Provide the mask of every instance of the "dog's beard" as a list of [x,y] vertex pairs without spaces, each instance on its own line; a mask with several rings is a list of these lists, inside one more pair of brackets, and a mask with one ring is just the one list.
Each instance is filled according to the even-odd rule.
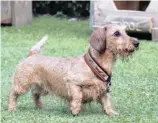
[[119,57],[123,57],[123,58],[131,56],[135,50],[134,46],[132,45],[127,45],[129,46],[123,45],[123,48],[122,46],[118,46],[116,50],[116,54],[117,53]]
[[114,47],[109,47],[110,51],[112,52],[116,59],[122,59],[124,61],[128,61],[132,56],[135,51],[139,49],[138,48],[134,48],[134,46],[130,45],[129,44],[128,48],[126,48],[128,47],[124,48],[120,46],[115,49]]
[[132,56],[134,52],[134,50],[124,51],[126,50],[118,50],[116,54],[116,58],[118,59],[122,59],[124,61],[128,61]]

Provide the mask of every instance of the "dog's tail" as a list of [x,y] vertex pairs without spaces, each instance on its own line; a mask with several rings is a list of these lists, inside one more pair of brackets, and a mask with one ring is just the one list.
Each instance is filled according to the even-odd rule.
[[48,38],[48,36],[46,34],[37,44],[32,47],[30,51],[28,56],[30,56],[35,55],[40,53],[40,50],[46,42]]

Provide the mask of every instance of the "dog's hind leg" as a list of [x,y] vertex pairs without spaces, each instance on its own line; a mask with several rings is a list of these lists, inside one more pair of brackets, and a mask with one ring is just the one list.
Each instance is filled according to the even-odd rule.
[[15,90],[11,90],[10,95],[9,93],[8,104],[8,110],[16,110],[16,107],[17,99],[19,96],[19,95]]
[[33,85],[33,87],[31,91],[32,93],[33,99],[35,103],[36,107],[40,109],[43,108],[43,104],[41,102],[41,97],[42,93],[44,90],[40,87],[37,85]]
[[29,91],[29,87],[24,86],[18,82],[17,83],[18,79],[15,83],[15,80],[12,86],[12,88],[9,95],[8,102],[8,110],[16,110],[16,106],[18,97],[22,95],[23,95]]
[[33,76],[32,78],[32,74],[28,74],[31,72],[29,71],[25,68],[23,67],[19,67],[15,73],[13,78],[12,87],[9,95],[8,102],[8,110],[16,110],[16,105],[18,97],[27,93],[30,89],[32,85],[31,80],[32,82]]

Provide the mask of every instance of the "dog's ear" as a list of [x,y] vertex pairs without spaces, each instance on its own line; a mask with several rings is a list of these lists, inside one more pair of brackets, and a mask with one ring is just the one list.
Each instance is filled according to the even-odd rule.
[[105,27],[103,28],[99,28],[95,30],[89,38],[90,45],[96,50],[100,53],[101,53],[101,54],[105,52],[106,48],[106,32],[107,28]]

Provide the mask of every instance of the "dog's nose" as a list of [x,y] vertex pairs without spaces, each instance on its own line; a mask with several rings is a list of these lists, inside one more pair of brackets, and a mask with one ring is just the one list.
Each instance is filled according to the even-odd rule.
[[139,44],[139,40],[135,39],[137,40],[134,40],[134,45],[137,49],[138,48],[140,43]]

